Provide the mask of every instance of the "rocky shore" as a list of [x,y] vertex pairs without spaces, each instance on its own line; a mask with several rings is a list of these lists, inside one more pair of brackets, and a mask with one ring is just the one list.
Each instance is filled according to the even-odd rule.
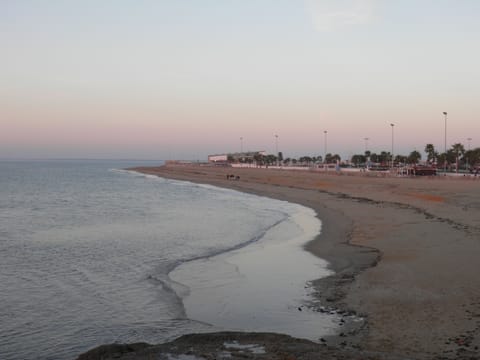
[[307,340],[293,338],[287,335],[266,333],[223,332],[219,333],[185,335],[172,342],[156,345],[141,343],[125,345],[105,345],[94,349],[80,356],[78,360],[118,359],[125,360],[171,360],[175,359],[190,360],[238,359],[299,360],[321,359],[354,360],[406,360],[407,358],[372,352],[351,350],[329,346],[324,343],[318,344]]

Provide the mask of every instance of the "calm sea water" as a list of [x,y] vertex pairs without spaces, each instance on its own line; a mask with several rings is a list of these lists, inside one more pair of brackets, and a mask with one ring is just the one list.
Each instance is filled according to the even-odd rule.
[[289,225],[292,214],[298,213],[298,205],[258,197],[218,188],[162,179],[121,170],[128,167],[159,164],[149,162],[94,161],[0,161],[0,359],[69,359],[97,345],[106,343],[143,341],[156,343],[172,339],[184,333],[216,330],[213,325],[188,318],[178,285],[170,279],[169,273],[181,264],[208,259],[214,255],[227,253],[263,238],[271,230],[281,225],[283,229],[277,238],[299,232],[298,224]]

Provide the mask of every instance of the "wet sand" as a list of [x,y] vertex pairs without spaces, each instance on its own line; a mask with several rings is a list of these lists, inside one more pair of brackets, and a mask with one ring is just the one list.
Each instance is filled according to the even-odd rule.
[[[323,223],[321,234],[306,246],[307,250],[328,261],[335,275],[316,281],[316,294],[322,305],[348,315],[355,314],[366,319],[357,327],[347,321],[341,326],[337,336],[325,339],[331,352],[340,358],[366,358],[372,354],[373,358],[474,358],[480,358],[480,259],[480,179],[468,178],[432,177],[405,178],[373,176],[369,173],[346,174],[249,168],[214,167],[195,165],[170,165],[156,168],[139,168],[135,170],[164,177],[214,185],[297,203],[314,209]],[[294,358],[319,358],[312,355],[301,355],[302,339],[296,352],[294,344],[288,346]],[[239,176],[239,180],[227,180],[227,173]],[[281,358],[271,353],[269,358]]]

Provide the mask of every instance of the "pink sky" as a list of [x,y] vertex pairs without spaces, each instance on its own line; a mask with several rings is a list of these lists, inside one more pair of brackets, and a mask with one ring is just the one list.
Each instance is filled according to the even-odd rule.
[[51,2],[44,6],[7,1],[0,4],[4,31],[0,33],[0,45],[7,50],[0,60],[2,80],[0,84],[0,158],[73,157],[112,158],[182,158],[205,159],[207,154],[240,150],[240,137],[244,137],[244,150],[275,150],[275,134],[279,135],[279,149],[285,156],[324,155],[324,131],[328,130],[328,152],[338,153],[344,158],[364,151],[366,136],[371,151],[391,151],[391,123],[395,124],[395,153],[407,154],[415,149],[422,152],[426,143],[432,143],[443,152],[444,132],[443,111],[448,111],[448,145],[472,138],[471,148],[480,146],[480,104],[478,100],[480,79],[478,42],[480,7],[467,0],[452,9],[441,4],[433,8],[408,0],[399,5],[370,0],[336,2],[331,0],[312,0],[271,6],[267,3],[241,2],[229,7],[220,1],[207,8],[190,3],[181,5],[174,2],[107,3],[102,9],[89,0],[69,6]]

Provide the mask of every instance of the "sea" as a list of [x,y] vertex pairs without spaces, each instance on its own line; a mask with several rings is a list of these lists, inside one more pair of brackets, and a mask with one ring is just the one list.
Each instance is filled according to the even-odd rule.
[[162,165],[160,161],[80,160],[0,160],[0,359],[74,359],[81,353],[101,344],[141,342],[156,343],[168,341],[187,333],[226,330],[268,331],[285,333],[314,340],[335,331],[336,318],[311,310],[306,304],[312,300],[309,281],[328,275],[327,263],[303,250],[303,245],[321,231],[321,223],[311,209],[295,204],[211,186],[171,180],[126,170],[133,167]]

